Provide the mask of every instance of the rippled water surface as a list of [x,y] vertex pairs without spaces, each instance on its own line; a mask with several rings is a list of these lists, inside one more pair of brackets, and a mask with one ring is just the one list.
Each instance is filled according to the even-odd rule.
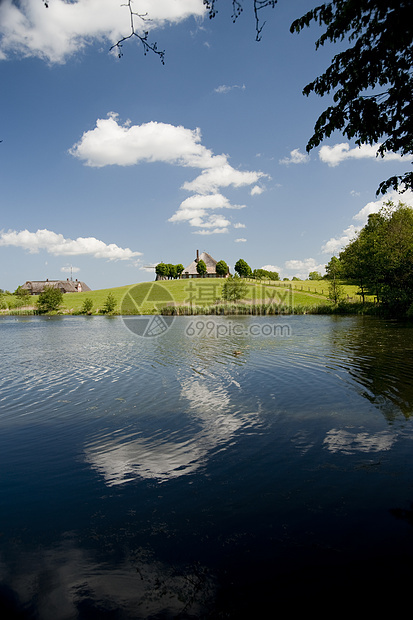
[[296,612],[327,606],[331,613],[347,604],[368,610],[396,587],[398,601],[413,573],[413,428],[413,326],[373,318],[292,316],[288,317],[177,317],[169,329],[159,337],[141,337],[128,330],[122,317],[3,317],[0,321],[1,356],[0,423],[0,608],[2,618],[70,619],[265,618],[283,602]]

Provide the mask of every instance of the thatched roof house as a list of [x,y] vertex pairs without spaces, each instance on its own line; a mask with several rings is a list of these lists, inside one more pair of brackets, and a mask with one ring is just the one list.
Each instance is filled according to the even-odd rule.
[[43,292],[46,287],[58,288],[62,293],[92,291],[84,282],[81,282],[76,279],[75,281],[67,279],[68,280],[50,280],[48,279],[44,281],[27,281],[21,288],[24,290],[28,290],[31,295],[37,295]]
[[195,259],[185,268],[181,275],[181,278],[192,278],[203,277],[198,274],[197,269],[197,265],[200,260],[204,261],[206,265],[207,271],[204,277],[222,277],[217,275],[216,270],[217,261],[209,254],[205,251],[200,254],[198,249],[197,254]]

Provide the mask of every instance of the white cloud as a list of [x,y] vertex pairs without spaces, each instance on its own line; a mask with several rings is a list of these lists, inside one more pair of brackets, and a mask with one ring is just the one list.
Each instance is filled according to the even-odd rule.
[[278,267],[273,265],[265,265],[260,268],[267,271],[279,273],[282,270]]
[[46,229],[43,229],[36,232],[29,232],[29,230],[0,232],[0,246],[9,246],[18,247],[27,250],[31,253],[37,253],[41,250],[45,250],[50,254],[57,256],[69,256],[90,255],[96,258],[104,258],[110,260],[128,260],[141,255],[141,252],[134,252],[127,248],[121,248],[115,244],[107,244],[93,237],[79,237],[74,240],[66,238],[62,235]]
[[85,162],[86,166],[97,167],[104,167],[110,165],[128,166],[135,165],[145,162],[162,162],[186,167],[205,168],[211,168],[226,164],[226,156],[216,156],[201,144],[201,133],[199,129],[192,130],[179,126],[156,122],[150,122],[139,125],[131,125],[129,121],[122,125],[118,122],[118,114],[111,112],[106,119],[97,119],[95,129],[84,132],[79,142],[74,145],[69,151],[73,156]]
[[265,190],[261,187],[257,185],[255,185],[251,190],[250,192],[251,196],[255,195],[259,195],[263,193],[264,191]]
[[180,207],[168,221],[173,222],[188,222],[190,226],[201,228],[209,228],[214,230],[207,233],[205,231],[199,234],[212,234],[212,232],[225,232],[218,229],[225,229],[227,233],[227,227],[232,223],[222,215],[214,213],[210,213],[211,210],[220,209],[236,209],[243,208],[243,205],[231,205],[227,198],[220,194],[210,194],[208,195],[194,195],[189,197],[181,203]]
[[308,258],[304,259],[293,259],[285,262],[285,269],[292,272],[292,276],[298,277],[302,279],[308,278],[309,273],[313,271],[319,271],[322,275],[325,271],[325,264],[316,263],[318,262],[313,258]]
[[378,160],[390,161],[391,160],[404,160],[399,154],[393,153],[387,153],[384,158],[376,156],[380,144],[372,145],[363,145],[359,147],[351,148],[348,143],[339,143],[331,147],[326,145],[321,147],[319,151],[319,159],[323,162],[328,164],[328,166],[333,167],[338,166],[343,161],[350,159],[373,159],[377,157]]
[[234,240],[237,243],[242,243],[247,241],[247,239],[245,238],[238,238]]
[[140,164],[144,162],[161,162],[184,167],[201,169],[203,171],[195,179],[182,185],[182,189],[195,193],[182,202],[179,208],[169,221],[180,222],[187,221],[191,226],[215,228],[225,228],[231,223],[224,218],[222,223],[216,224],[216,216],[206,216],[209,209],[241,209],[246,205],[232,205],[227,198],[222,195],[219,190],[231,186],[237,188],[255,184],[262,177],[267,176],[259,171],[241,171],[233,168],[229,163],[226,155],[215,155],[201,143],[201,133],[199,129],[191,130],[183,127],[157,122],[151,122],[140,125],[132,125],[128,122],[122,125],[118,121],[118,114],[110,113],[106,119],[98,119],[94,129],[85,132],[79,142],[70,149],[70,153],[92,167],[103,167],[109,165],[127,166]]
[[301,153],[299,149],[295,149],[290,152],[290,157],[287,157],[280,160],[279,161],[280,164],[288,165],[291,164],[300,164],[307,163],[310,159],[308,155],[304,153]]
[[[47,9],[41,0],[21,0],[17,3],[12,0],[3,0],[0,4],[0,59],[14,52],[24,57],[36,56],[53,63],[63,63],[70,56],[82,50],[91,43],[104,41],[109,46],[130,33],[130,14],[127,6],[113,0],[79,0],[75,1],[51,0]],[[135,29],[141,35],[146,31],[150,32],[167,24],[175,24],[192,16],[198,18],[205,15],[205,7],[202,0],[140,0],[136,7],[142,15],[147,14],[145,20],[135,17]]]
[[246,228],[246,225],[241,223],[235,223],[234,226],[235,230],[236,229]]
[[357,227],[352,224],[342,232],[341,236],[336,238],[332,237],[323,245],[321,251],[324,253],[333,255],[337,253],[343,249],[356,235],[360,227]]
[[221,85],[213,90],[215,92],[219,94],[225,94],[235,89],[245,90],[246,86],[243,84],[242,86],[238,85],[234,85],[230,86],[226,85]]
[[369,214],[380,212],[380,210],[386,202],[392,202],[396,205],[400,202],[412,207],[413,207],[413,191],[409,190],[403,193],[392,191],[376,201],[369,202],[352,218],[360,223],[361,227],[367,223]]
[[60,271],[64,273],[77,273],[81,270],[80,269],[79,267],[67,266],[63,266],[65,267],[61,267]]
[[333,255],[341,251],[356,235],[359,230],[366,225],[370,214],[379,212],[386,202],[392,201],[396,206],[400,202],[413,207],[413,192],[409,190],[401,194],[395,191],[390,192],[376,201],[372,201],[368,203],[352,217],[358,223],[357,225],[351,224],[343,231],[339,237],[332,237],[322,246],[321,251],[324,253]]
[[227,227],[221,228],[217,228],[208,230],[209,229],[203,229],[195,231],[194,230],[194,234],[204,235],[221,234],[225,234],[229,232]]
[[207,168],[196,178],[193,181],[184,183],[182,188],[191,191],[195,191],[201,193],[207,193],[215,191],[219,188],[232,186],[237,188],[250,185],[257,182],[261,177],[265,176],[263,173],[254,171],[242,171],[234,169],[228,162],[223,160],[224,156],[218,156],[219,160],[216,159],[217,155],[213,159],[213,166]]

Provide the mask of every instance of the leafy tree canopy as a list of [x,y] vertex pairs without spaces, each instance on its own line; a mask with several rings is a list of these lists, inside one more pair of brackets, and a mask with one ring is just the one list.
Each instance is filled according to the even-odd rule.
[[381,211],[370,215],[367,223],[352,242],[340,253],[340,261],[342,265],[345,277],[354,279],[360,287],[362,295],[374,294],[377,300],[393,312],[391,313],[404,314],[413,303],[413,209],[401,203],[397,208],[392,203],[388,203]]
[[174,279],[178,278],[184,269],[182,264],[173,265],[175,264],[166,264],[162,262],[157,264],[155,268],[155,272],[158,278],[169,279]]
[[248,277],[252,275],[252,271],[250,267],[247,262],[243,259],[239,259],[235,264],[235,270],[241,278],[242,277]]
[[[336,129],[359,145],[366,144],[373,145],[382,140],[378,153],[383,157],[387,151],[407,155],[413,154],[413,79],[412,70],[413,48],[413,0],[334,0],[316,7],[291,25],[291,31],[299,32],[314,21],[326,27],[316,44],[317,49],[328,41],[333,43],[347,39],[350,46],[335,56],[327,70],[304,88],[304,94],[308,96],[312,92],[321,96],[334,92],[333,103],[320,116],[315,124],[314,133],[307,146],[308,151],[317,146]],[[404,176],[393,177],[381,183],[378,192],[384,193],[392,186],[395,190],[400,186],[413,188],[413,172],[407,172]]]
[[335,256],[333,256],[325,267],[326,271],[326,279],[339,279],[343,277],[343,268],[341,263],[339,259]]
[[[315,123],[314,132],[307,145],[307,152],[317,146],[335,131],[339,131],[358,145],[379,145],[378,155],[383,156],[389,152],[411,156],[413,152],[413,79],[412,69],[413,49],[413,0],[331,0],[317,5],[291,24],[290,31],[297,34],[314,23],[323,27],[323,32],[316,42],[316,50],[328,43],[347,41],[346,49],[335,55],[330,65],[323,74],[304,87],[303,92],[307,96],[314,93],[320,96],[332,95],[332,104],[326,108]],[[390,188],[401,190],[413,189],[413,172],[407,172],[400,176],[393,176],[380,184],[377,193],[385,194]],[[274,7],[278,0],[251,0],[256,22],[256,37],[259,41],[265,23],[260,18],[260,12],[267,7]],[[232,0],[234,22],[243,10],[243,0]],[[215,17],[217,0],[204,0],[210,16]]]
[[44,289],[44,290],[39,296],[37,302],[38,310],[41,314],[49,312],[53,312],[58,310],[63,300],[63,294],[60,289],[49,286]]
[[199,275],[203,276],[206,274],[207,270],[206,264],[202,259],[198,261],[197,266],[196,268]]
[[103,306],[102,311],[105,314],[111,314],[115,311],[117,303],[115,298],[113,294],[109,293],[105,301]]
[[243,299],[247,296],[248,286],[238,275],[234,275],[227,278],[222,288],[222,298],[227,301],[237,301]]
[[221,260],[217,262],[216,267],[216,271],[217,275],[222,276],[226,276],[229,271],[229,269],[227,263],[223,260]]
[[80,312],[83,314],[91,314],[93,306],[93,300],[90,298],[86,298],[83,302]]
[[254,269],[253,273],[253,277],[257,279],[268,279],[272,280],[277,281],[280,279],[278,273],[274,271],[271,271],[263,269]]
[[322,278],[322,276],[320,272],[316,271],[313,271],[309,273],[309,280],[321,280]]
[[29,292],[27,289],[23,289],[23,288],[20,284],[14,292],[14,296],[15,295],[19,297],[27,297],[29,296]]

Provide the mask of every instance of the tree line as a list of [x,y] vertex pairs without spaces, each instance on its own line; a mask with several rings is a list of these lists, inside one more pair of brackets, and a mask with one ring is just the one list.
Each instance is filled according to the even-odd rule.
[[[248,263],[240,257],[234,265],[234,269],[238,276],[242,278],[250,277],[256,279],[267,279],[275,281],[280,279],[278,272],[261,269],[256,269],[252,270]],[[155,266],[156,279],[179,279],[184,271],[182,263],[177,265],[160,262]],[[219,260],[216,265],[216,274],[220,277],[226,277],[230,272],[228,264],[223,260]],[[202,259],[197,262],[197,272],[200,277],[207,275],[207,266]]]
[[333,257],[326,267],[327,277],[332,281],[346,280],[356,283],[359,287],[359,294],[364,302],[367,296],[373,296],[379,305],[393,315],[406,316],[413,316],[413,208],[401,203],[396,206],[389,200],[378,213],[370,214],[367,223],[340,253],[338,257]]

